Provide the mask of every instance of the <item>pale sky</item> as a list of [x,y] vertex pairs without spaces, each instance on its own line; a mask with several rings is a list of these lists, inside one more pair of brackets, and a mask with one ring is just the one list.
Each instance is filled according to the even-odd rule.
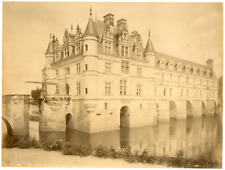
[[[45,54],[49,41],[50,33],[55,34],[62,44],[63,33],[67,27],[69,30],[72,23],[75,30],[78,23],[84,33],[89,16],[89,9],[92,5],[93,14],[93,18],[97,17],[98,19],[102,20],[104,15],[111,13],[115,15],[115,22],[122,18],[127,19],[128,31],[130,32],[134,30],[138,31],[142,36],[145,48],[149,29],[151,30],[151,39],[156,51],[202,64],[209,58],[213,58],[216,76],[222,76],[223,72],[223,4],[221,3],[141,3],[135,2],[131,3],[117,2],[119,3],[105,2],[100,3],[88,2],[66,2],[62,3],[56,2],[3,2],[3,32],[2,41],[3,45],[2,62],[2,72],[3,94],[7,94],[14,93],[18,94],[25,93],[25,81],[41,81],[41,71],[45,64]],[[28,88],[36,88],[36,85]]]

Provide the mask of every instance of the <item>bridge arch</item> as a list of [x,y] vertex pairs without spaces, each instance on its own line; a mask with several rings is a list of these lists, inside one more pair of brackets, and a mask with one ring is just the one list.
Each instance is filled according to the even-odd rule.
[[187,117],[192,117],[193,115],[193,109],[192,104],[188,99],[186,102],[186,113]]
[[130,109],[128,106],[122,106],[120,110],[120,127],[128,127],[130,122],[129,123]]
[[169,101],[169,118],[172,119],[176,119],[177,115],[177,107],[175,102],[173,101]]
[[7,134],[11,136],[13,135],[13,130],[11,124],[7,121],[8,120],[2,117],[2,119],[6,126],[7,130]]

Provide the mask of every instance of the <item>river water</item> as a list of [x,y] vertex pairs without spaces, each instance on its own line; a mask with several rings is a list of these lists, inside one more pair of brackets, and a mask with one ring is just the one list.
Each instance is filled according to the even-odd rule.
[[64,142],[68,142],[85,145],[89,145],[95,147],[99,145],[113,148],[118,149],[125,148],[130,146],[133,151],[138,151],[141,153],[144,149],[148,149],[149,153],[155,156],[176,156],[177,152],[181,150],[184,152],[184,158],[197,158],[202,155],[207,155],[214,159],[218,159],[218,155],[221,151],[221,146],[218,144],[221,140],[221,129],[219,125],[218,117],[202,117],[202,118],[182,120],[172,120],[168,123],[160,123],[154,126],[131,128],[121,128],[120,130],[104,132],[95,133],[91,134],[74,130],[68,130],[65,132],[39,132],[39,139],[41,142],[48,141],[49,143],[53,143],[57,140],[61,139]]

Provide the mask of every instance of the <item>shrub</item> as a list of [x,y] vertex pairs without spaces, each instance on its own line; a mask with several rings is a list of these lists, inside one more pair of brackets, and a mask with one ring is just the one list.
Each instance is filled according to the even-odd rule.
[[21,138],[21,140],[20,138],[16,144],[16,146],[22,149],[26,149],[30,147],[31,147],[31,141],[29,139]]
[[17,137],[6,134],[6,135],[3,136],[2,141],[2,147],[5,148],[10,148],[15,147],[17,142],[19,139]]
[[71,142],[66,142],[62,147],[62,153],[65,155],[74,155],[83,156],[87,156],[91,154],[92,152],[91,148],[92,147],[88,146],[73,144],[69,143]]

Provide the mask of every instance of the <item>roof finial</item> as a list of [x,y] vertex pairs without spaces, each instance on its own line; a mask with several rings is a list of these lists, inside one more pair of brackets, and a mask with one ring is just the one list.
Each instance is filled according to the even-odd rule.
[[92,7],[90,5],[90,16],[92,16]]
[[150,37],[150,28],[149,30],[149,39]]

